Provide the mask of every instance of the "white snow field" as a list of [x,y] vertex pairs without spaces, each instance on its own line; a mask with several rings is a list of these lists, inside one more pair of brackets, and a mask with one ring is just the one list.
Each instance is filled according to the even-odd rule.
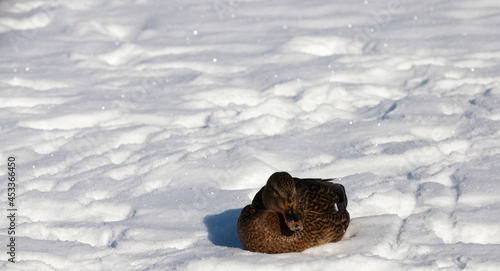
[[[0,203],[0,270],[373,270],[500,270],[500,2],[495,0],[433,1],[401,0],[272,0],[100,0],[82,1],[60,0],[5,0],[0,2]],[[343,240],[297,253],[270,255],[244,251],[235,233],[238,214],[274,171],[287,171],[297,177],[336,177],[346,188],[352,222]],[[8,197],[10,183],[15,183],[15,199]],[[8,158],[15,159],[16,167],[9,169]],[[9,174],[15,174],[15,181],[8,181]]]

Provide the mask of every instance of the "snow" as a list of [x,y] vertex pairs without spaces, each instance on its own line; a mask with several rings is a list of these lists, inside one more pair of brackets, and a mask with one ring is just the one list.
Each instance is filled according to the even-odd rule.
[[[8,219],[0,220],[1,270],[416,270],[498,270],[500,266],[500,178],[499,172],[500,158],[500,3],[486,0],[446,1],[377,0],[343,1],[185,0],[181,1],[131,0],[124,1],[10,0],[0,2],[0,149],[2,181],[7,179],[7,157],[16,158],[16,264],[8,262]],[[297,177],[335,177],[346,187],[352,221],[343,240],[299,253],[268,255],[243,251],[235,230],[238,215],[274,171],[287,171]],[[0,186],[0,204],[4,218],[8,217],[7,180]]]

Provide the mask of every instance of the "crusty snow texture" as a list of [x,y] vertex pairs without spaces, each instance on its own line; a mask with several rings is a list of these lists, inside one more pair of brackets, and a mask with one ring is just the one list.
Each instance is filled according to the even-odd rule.
[[[5,0],[0,2],[0,174],[0,270],[268,270],[500,270],[500,2],[495,0],[433,1],[399,0],[272,0],[102,0],[82,1],[60,0]],[[346,187],[352,222],[343,240],[297,253],[269,255],[243,251],[235,230],[239,213],[275,171],[287,171],[297,177],[334,177]],[[16,264],[8,262],[7,165],[8,156],[16,158]]]

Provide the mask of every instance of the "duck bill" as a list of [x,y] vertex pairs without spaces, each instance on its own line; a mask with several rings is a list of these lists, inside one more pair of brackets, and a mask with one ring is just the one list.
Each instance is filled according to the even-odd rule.
[[291,229],[290,230],[298,232],[302,230],[303,228],[302,222],[300,220],[296,213],[295,208],[295,202],[293,201],[286,201],[284,205],[284,209],[283,212],[287,226]]

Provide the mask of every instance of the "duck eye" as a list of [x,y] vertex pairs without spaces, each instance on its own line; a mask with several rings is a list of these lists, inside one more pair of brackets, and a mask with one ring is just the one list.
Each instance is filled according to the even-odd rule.
[[273,193],[274,198],[275,197],[279,197],[279,194],[276,189],[272,188],[271,189]]

